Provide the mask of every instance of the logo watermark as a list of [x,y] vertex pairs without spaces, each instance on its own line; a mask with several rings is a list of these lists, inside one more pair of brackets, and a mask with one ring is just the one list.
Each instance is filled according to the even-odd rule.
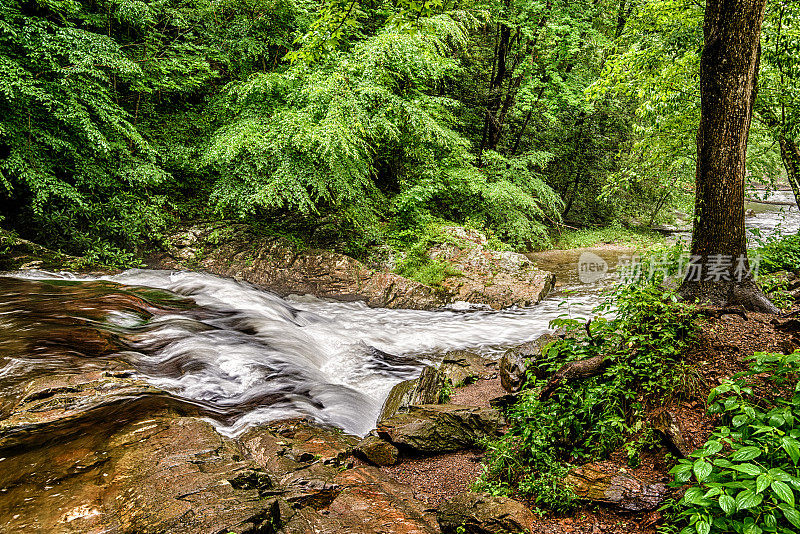
[[[688,254],[677,256],[665,254],[658,256],[622,255],[618,257],[615,271],[621,283],[628,284],[639,282],[654,282],[657,278],[662,280],[672,277],[679,280],[720,282],[725,281],[741,281],[748,278],[757,279],[761,257],[757,254],[750,257],[743,255],[736,256],[719,254],[708,255],[703,262],[703,256]],[[593,283],[609,276],[609,267],[606,260],[593,252],[583,252],[580,257],[577,265],[579,281],[585,284]]]
[[591,252],[583,252],[580,256],[578,263],[578,273],[581,283],[587,284],[595,282],[605,277],[609,269],[608,263],[603,258],[596,254]]

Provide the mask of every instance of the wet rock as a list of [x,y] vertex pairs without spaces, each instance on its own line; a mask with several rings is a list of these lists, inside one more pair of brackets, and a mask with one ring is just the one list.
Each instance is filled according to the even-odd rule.
[[334,481],[344,488],[328,508],[329,517],[343,526],[341,532],[357,534],[436,534],[440,532],[435,514],[429,511],[424,503],[415,499],[411,486],[400,483],[388,477],[378,469],[373,467],[363,467],[341,472]]
[[453,226],[441,228],[443,232],[453,237],[453,242],[436,245],[428,251],[428,255],[433,259],[450,263],[459,275],[445,278],[441,284],[452,296],[452,300],[487,305],[497,309],[513,306],[528,306],[538,303],[552,289],[555,279],[552,273],[539,270],[533,262],[522,254],[489,250],[487,237],[479,231]]
[[452,385],[457,387],[474,382],[479,379],[484,379],[493,378],[497,373],[497,362],[467,351],[459,350],[447,352],[443,358],[439,371],[442,375],[449,379]]
[[373,434],[365,437],[358,445],[355,450],[355,454],[373,464],[379,466],[385,466],[397,464],[399,452],[395,446],[388,442],[382,439],[377,434]]
[[443,534],[497,534],[530,532],[535,521],[535,517],[531,511],[521,503],[507,497],[499,496],[493,496],[483,493],[468,492],[457,496],[450,500],[440,505],[437,511],[438,520]]
[[281,496],[294,507],[310,507],[318,509],[328,505],[339,494],[341,487],[333,481],[338,473],[339,469],[320,463],[315,463],[291,472],[278,479],[277,484],[281,491]]
[[331,517],[311,508],[302,508],[289,515],[287,519],[281,523],[281,528],[276,532],[280,534],[338,534],[342,532],[342,526],[336,519]]
[[[531,360],[535,361],[537,357],[541,356],[543,348],[549,343],[556,340],[556,336],[549,334],[544,334],[536,339],[506,351],[501,359],[499,363],[499,373],[502,387],[510,393],[518,392],[524,385],[528,368],[527,361]],[[539,378],[545,378],[546,374],[538,369],[537,365],[533,365],[531,371]]]
[[667,493],[667,487],[660,483],[648,483],[630,475],[621,470],[610,470],[596,464],[588,464],[570,470],[564,481],[578,497],[595,502],[599,502],[615,506],[621,510],[634,512],[655,510],[660,506]]
[[359,442],[359,438],[345,433],[334,427],[316,423],[306,419],[298,418],[261,425],[250,429],[239,437],[238,441],[247,455],[274,477],[280,478],[292,471],[303,468],[309,463],[319,463],[336,467],[341,466],[351,455],[354,448]]
[[172,269],[200,269],[215,274],[244,280],[284,296],[291,294],[306,294],[346,301],[364,300],[371,307],[430,309],[443,307],[451,298],[444,292],[392,273],[372,270],[353,258],[327,250],[299,250],[288,240],[282,237],[257,235],[246,225],[221,223],[195,226],[180,231],[168,238],[166,250],[148,257],[148,263],[154,267]]
[[291,294],[307,294],[347,301],[361,300],[374,307],[425,309],[439,308],[453,301],[464,301],[499,308],[533,305],[545,297],[554,283],[553,274],[537,269],[534,263],[521,254],[488,250],[486,236],[479,232],[458,227],[445,228],[458,244],[449,243],[435,246],[428,253],[432,258],[452,264],[459,275],[446,277],[440,287],[434,288],[383,270],[374,270],[348,256],[325,250],[299,250],[289,241],[282,237],[257,235],[245,224],[214,223],[190,227],[169,236],[165,250],[147,258],[151,267],[171,269],[198,269],[251,282],[283,296]]
[[166,532],[182,534],[259,531],[272,523],[275,510],[271,482],[252,462],[242,458],[238,448],[232,441],[219,435],[210,424],[200,419],[184,417],[155,416],[117,428],[108,421],[97,421],[91,432],[69,441],[41,443],[39,447],[4,451],[3,469],[0,477],[4,506],[0,510],[0,530],[7,532],[88,533],[110,532],[125,533]]
[[504,423],[502,416],[495,409],[447,404],[449,405],[428,405],[412,406],[407,413],[399,413],[388,419],[380,422],[377,429],[378,435],[400,448],[423,453],[434,453],[458,450],[472,447],[481,440],[488,437],[498,435]]
[[84,424],[92,425],[92,421],[114,412],[124,405],[132,418],[137,411],[157,410],[171,404],[177,407],[180,403],[170,398],[162,391],[147,384],[144,380],[131,378],[122,373],[95,371],[81,374],[45,376],[36,378],[26,384],[18,401],[11,406],[6,416],[0,420],[0,449],[41,441],[40,433],[45,429],[52,436],[81,432]]
[[406,380],[395,385],[390,392],[383,404],[378,420],[381,421],[390,417],[401,411],[405,411],[412,405],[439,403],[442,399],[442,393],[447,377],[437,368],[430,366],[426,366],[418,379]]

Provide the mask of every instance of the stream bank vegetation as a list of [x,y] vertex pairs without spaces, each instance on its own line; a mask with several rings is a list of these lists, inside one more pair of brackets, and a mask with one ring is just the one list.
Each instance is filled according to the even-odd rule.
[[[552,322],[559,335],[544,348],[541,355],[528,361],[527,382],[506,414],[511,429],[502,437],[485,443],[484,471],[475,489],[524,499],[542,515],[571,516],[595,509],[565,479],[576,466],[599,466],[654,482],[671,482],[659,511],[629,516],[627,533],[634,523],[638,532],[677,534],[796,532],[800,527],[800,325],[792,314],[783,318],[745,311],[739,307],[719,309],[680,302],[675,292],[677,263],[666,272],[615,287],[590,321],[565,317]],[[762,286],[773,300],[776,292],[800,286],[796,275],[780,270],[795,244],[790,239],[770,241],[758,250],[765,255],[764,267],[772,279],[783,281],[778,289]],[[787,308],[796,309],[796,294],[787,291]],[[683,251],[677,245],[666,251],[675,260]]]

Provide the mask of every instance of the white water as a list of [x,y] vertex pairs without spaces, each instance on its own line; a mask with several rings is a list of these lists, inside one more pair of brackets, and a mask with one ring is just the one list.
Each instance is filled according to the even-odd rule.
[[[121,355],[139,376],[180,398],[207,406],[217,416],[216,423],[224,433],[234,434],[255,423],[304,414],[362,435],[374,427],[381,405],[394,383],[416,376],[424,364],[433,362],[446,350],[468,349],[491,356],[500,354],[504,348],[531,340],[547,330],[551,319],[566,314],[586,316],[595,302],[582,302],[577,298],[551,298],[532,308],[497,311],[481,309],[431,311],[371,309],[362,304],[325,301],[308,296],[285,299],[243,283],[202,273],[141,270],[132,270],[102,279],[128,285],[164,289],[193,299],[201,309],[212,313],[211,318],[199,320],[182,314],[157,317],[143,325],[139,317],[118,312],[106,319],[132,339],[132,350]],[[28,271],[15,276],[30,279],[89,279],[72,275]]]

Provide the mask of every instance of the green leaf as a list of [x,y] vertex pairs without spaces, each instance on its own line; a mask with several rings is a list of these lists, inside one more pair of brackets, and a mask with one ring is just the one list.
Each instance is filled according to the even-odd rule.
[[748,489],[740,492],[736,497],[736,502],[737,510],[742,510],[751,508],[757,506],[762,502],[763,498],[761,494],[757,494],[752,490]]
[[772,477],[767,474],[761,474],[756,481],[756,493],[760,493],[769,486],[772,481]]
[[698,482],[703,482],[711,473],[713,469],[712,465],[708,462],[703,459],[698,459],[694,464],[693,469],[694,473],[697,478]]
[[772,491],[782,500],[794,508],[795,502],[795,498],[793,492],[786,483],[779,481],[774,481],[771,485]]
[[730,495],[724,494],[719,497],[719,503],[720,507],[723,511],[727,515],[731,514],[736,508],[736,502]]
[[753,464],[749,463],[743,463],[745,464],[733,465],[732,469],[749,475],[754,476],[758,475],[763,472],[763,469]]
[[746,446],[737,450],[732,454],[730,455],[729,459],[733,461],[748,461],[756,458],[761,455],[761,451],[759,448],[752,446]]
[[782,511],[786,519],[793,525],[798,528],[800,528],[800,513],[793,507],[791,507],[783,503],[778,506]]
[[800,442],[791,437],[785,436],[781,440],[781,446],[791,458],[794,465],[796,466],[800,457]]
[[698,534],[709,534],[710,530],[710,525],[707,521],[703,520],[699,520],[701,521],[696,522],[694,526]]

